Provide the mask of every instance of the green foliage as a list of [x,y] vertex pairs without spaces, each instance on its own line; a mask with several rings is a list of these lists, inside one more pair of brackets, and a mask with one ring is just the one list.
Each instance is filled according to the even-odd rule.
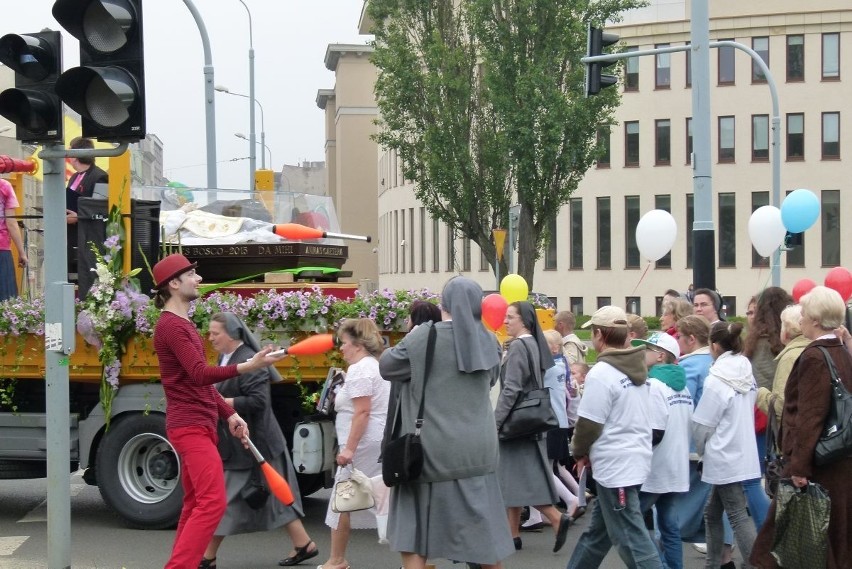
[[396,150],[402,161],[405,178],[415,181],[415,194],[434,218],[440,219],[459,233],[477,243],[493,267],[497,259],[491,235],[492,227],[508,227],[508,208],[515,199],[522,207],[519,228],[519,272],[532,288],[534,264],[548,236],[545,228],[567,201],[599,153],[594,140],[599,126],[611,123],[619,97],[616,89],[602,91],[601,95],[586,99],[583,94],[584,67],[579,61],[586,49],[586,22],[618,21],[620,12],[642,5],[642,0],[371,0],[368,9],[371,21],[376,22],[374,62],[379,70],[375,91],[381,115],[380,130],[375,139],[385,148]]

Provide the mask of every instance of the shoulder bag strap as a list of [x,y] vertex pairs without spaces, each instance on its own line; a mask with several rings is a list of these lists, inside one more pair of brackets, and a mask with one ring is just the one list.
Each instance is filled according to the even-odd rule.
[[839,395],[845,388],[840,381],[838,375],[836,367],[830,355],[824,346],[816,346],[823,354],[829,368],[834,395]]
[[766,459],[768,460],[777,452],[776,448],[778,437],[779,426],[775,411],[775,405],[778,398],[778,394],[771,394],[769,400],[768,406],[767,421],[768,421],[766,435]]
[[523,339],[519,339],[526,351],[527,355],[528,362],[530,369],[530,373],[533,380],[533,387],[534,389],[543,387],[543,377],[541,384],[538,380],[538,376],[537,371],[540,370],[536,366],[533,360],[531,352],[527,344]]
[[430,328],[427,343],[427,348],[423,384],[421,394],[421,399],[417,418],[415,424],[415,436],[419,436],[423,421],[425,397],[425,391],[426,383],[430,374],[432,362],[434,355],[436,336],[435,324],[433,323]]

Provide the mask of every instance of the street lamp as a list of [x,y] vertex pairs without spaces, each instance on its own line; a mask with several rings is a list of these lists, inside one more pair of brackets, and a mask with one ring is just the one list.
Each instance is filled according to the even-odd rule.
[[[250,44],[249,53],[249,97],[252,102],[256,102],[255,93],[255,88],[254,55],[253,42],[252,19],[250,10],[244,0],[237,0],[243,5],[247,12],[249,21],[249,40]],[[254,190],[256,186],[255,174],[256,168],[256,157],[255,116],[255,109],[253,103],[250,106],[250,130],[249,134],[250,150],[250,189]]]
[[[269,158],[270,164],[273,164],[271,149],[265,144],[263,135],[261,135],[261,140],[260,144],[263,146],[265,150],[269,152]],[[238,133],[233,134],[238,138],[248,141],[250,140],[244,133]],[[262,164],[261,168],[265,170],[265,160],[266,152],[262,152]]]
[[[254,99],[254,103],[256,103],[261,112],[261,130],[260,137],[261,141],[260,143],[263,147],[268,148],[265,143],[265,127],[264,110],[262,105],[259,100]],[[250,99],[252,98],[247,95],[230,91],[227,86],[220,85],[216,85],[215,88],[216,91],[244,98]],[[265,154],[262,154],[261,167],[262,169],[266,169],[265,158]],[[270,153],[270,163],[272,162],[271,157],[271,150]],[[252,141],[250,138],[246,140]]]

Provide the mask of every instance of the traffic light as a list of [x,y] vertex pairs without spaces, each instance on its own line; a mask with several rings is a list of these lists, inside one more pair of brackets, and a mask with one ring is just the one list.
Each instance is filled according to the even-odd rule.
[[[602,71],[617,62],[598,61],[586,63],[585,86],[585,96],[587,97],[598,94],[600,90],[617,84],[618,80],[618,76],[607,74],[602,74]],[[596,28],[589,24],[587,38],[587,57],[591,57],[604,55],[603,48],[613,45],[619,41],[619,36],[614,34],[605,33],[600,29]]]
[[141,0],[57,0],[53,7],[53,15],[63,28],[80,41],[80,66],[67,71],[60,76],[56,84],[56,92],[67,105],[82,116],[82,136],[113,142],[134,142],[145,137],[146,127],[143,34]]
[[27,143],[38,143],[61,142],[63,138],[63,107],[53,88],[62,69],[62,50],[60,33],[55,31],[44,31],[30,34],[8,34],[0,38],[0,61],[15,72],[15,88],[4,90],[0,95],[0,114],[16,125],[16,139]]

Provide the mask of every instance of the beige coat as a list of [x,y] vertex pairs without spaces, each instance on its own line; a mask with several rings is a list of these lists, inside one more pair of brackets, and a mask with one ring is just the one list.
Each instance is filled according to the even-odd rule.
[[771,391],[763,386],[759,388],[756,406],[768,415],[769,402],[772,395],[776,395],[775,408],[776,417],[780,424],[782,412],[784,407],[784,392],[788,378],[794,364],[804,349],[811,341],[800,335],[789,342],[775,359],[776,367]]

